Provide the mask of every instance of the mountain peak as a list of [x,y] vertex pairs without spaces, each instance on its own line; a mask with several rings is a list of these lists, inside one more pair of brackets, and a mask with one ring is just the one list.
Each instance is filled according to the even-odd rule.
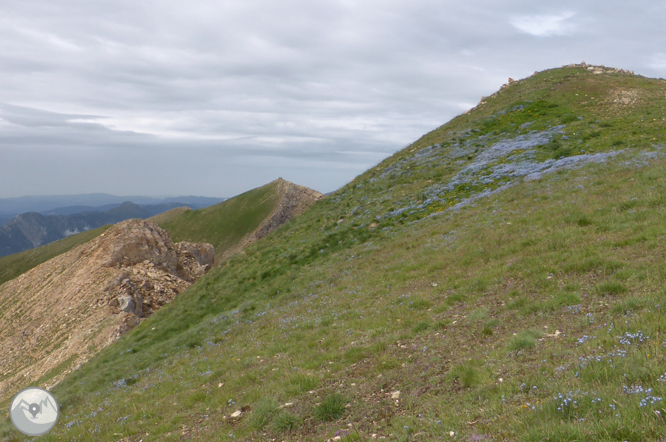
[[140,206],[136,204],[131,201],[125,201],[119,205],[118,208],[130,208],[128,207],[135,208],[139,208]]

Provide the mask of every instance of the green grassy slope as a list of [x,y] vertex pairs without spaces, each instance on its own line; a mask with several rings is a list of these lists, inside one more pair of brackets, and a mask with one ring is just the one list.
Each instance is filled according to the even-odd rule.
[[277,183],[273,182],[261,187],[249,191],[216,205],[204,209],[185,211],[174,215],[165,220],[156,219],[156,222],[169,233],[174,242],[186,241],[195,242],[206,242],[211,244],[215,247],[217,256],[221,256],[223,252],[238,244],[243,237],[256,229],[268,216],[274,209],[279,200],[279,196],[276,191]]
[[[621,74],[594,75],[581,67],[546,71],[509,86],[481,106],[421,138],[287,224],[207,274],[182,295],[72,374],[53,390],[63,405],[59,426],[43,440],[75,439],[80,440],[325,440],[339,434],[345,440],[373,440],[373,435],[391,440],[658,440],[666,437],[664,400],[666,371],[663,258],[666,253],[666,163],[662,151],[666,113],[666,82]],[[5,424],[3,433],[8,440],[21,439]]]
[[96,237],[107,230],[111,225],[107,225],[71,236],[67,238],[33,249],[11,255],[0,257],[0,285],[53,258],[72,249],[74,247],[84,243]]
[[178,219],[183,213],[192,210],[188,207],[184,206],[183,207],[175,208],[154,216],[147,219],[149,221],[155,222],[155,223],[159,224],[167,222]]

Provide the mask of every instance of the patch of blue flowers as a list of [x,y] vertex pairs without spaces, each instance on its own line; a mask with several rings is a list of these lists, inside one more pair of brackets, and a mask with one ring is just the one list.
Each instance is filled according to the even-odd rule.
[[591,339],[596,339],[597,337],[595,336],[591,337],[587,335],[582,335],[584,336],[580,338],[576,341],[578,345],[580,345],[587,341]]
[[633,386],[631,387],[623,386],[623,392],[628,395],[637,394],[645,394],[645,397],[640,400],[639,405],[641,407],[645,407],[649,405],[653,405],[657,403],[662,401],[662,397],[652,395],[652,388],[644,389],[644,387],[639,385],[640,386]]
[[643,331],[639,331],[634,334],[627,332],[623,335],[618,337],[621,344],[626,345],[630,345],[635,344],[639,345],[643,343],[649,339],[649,336],[645,336],[642,332]]
[[558,401],[558,406],[557,410],[566,413],[571,412],[573,409],[578,407],[578,402],[573,397],[580,394],[579,390],[575,393],[571,391],[564,394],[560,393],[554,398],[557,403]]

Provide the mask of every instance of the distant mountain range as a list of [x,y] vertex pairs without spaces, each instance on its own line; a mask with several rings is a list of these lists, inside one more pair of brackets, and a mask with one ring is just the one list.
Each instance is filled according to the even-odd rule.
[[[175,208],[185,206],[196,209],[208,206],[211,201],[218,202],[223,199],[195,197],[184,197],[185,201],[180,201],[149,205],[139,205],[129,201],[118,204],[111,204],[97,208],[88,206],[69,206],[51,209],[44,214],[34,211],[20,214],[12,218],[0,227],[0,256],[5,256],[23,251],[59,240],[75,234],[93,229],[108,224],[113,224],[132,218],[138,218],[145,219]],[[43,202],[38,204],[47,204]]]
[[104,211],[119,205],[129,200],[138,205],[157,205],[177,202],[192,208],[201,208],[210,206],[223,201],[227,198],[216,198],[193,196],[163,197],[163,198],[140,196],[118,196],[102,193],[93,193],[95,194],[26,196],[13,198],[0,198],[0,224],[3,218],[7,220],[19,214],[30,212],[36,212],[48,215],[54,214],[65,215],[90,211]]

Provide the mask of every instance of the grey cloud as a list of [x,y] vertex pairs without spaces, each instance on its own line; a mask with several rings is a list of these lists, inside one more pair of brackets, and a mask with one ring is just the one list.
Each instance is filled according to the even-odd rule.
[[[76,193],[86,191],[137,194],[191,193],[227,197],[280,176],[328,192],[425,133],[437,127],[496,90],[509,77],[520,78],[539,70],[579,61],[623,67],[651,76],[665,76],[663,25],[666,9],[653,1],[624,2],[554,1],[463,2],[426,0],[311,1],[301,0],[222,2],[159,0],[127,2],[62,0],[57,2],[8,0],[0,5],[0,162],[0,196],[16,196],[28,193]],[[23,177],[31,178],[18,187],[14,184]]]

